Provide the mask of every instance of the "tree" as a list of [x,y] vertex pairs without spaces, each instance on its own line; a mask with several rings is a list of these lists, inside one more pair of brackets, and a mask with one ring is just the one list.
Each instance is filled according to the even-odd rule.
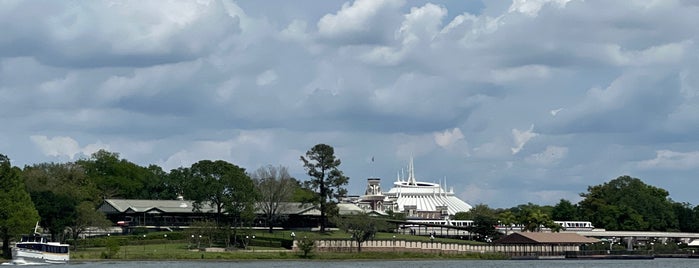
[[184,172],[190,177],[187,179],[188,185],[185,190],[185,194],[193,200],[194,209],[200,211],[206,205],[212,206],[216,214],[216,220],[218,224],[222,224],[223,216],[233,221],[248,220],[254,215],[254,204],[257,198],[257,194],[255,190],[254,183],[241,167],[222,160],[213,161],[207,160],[201,160],[191,166],[188,172]]
[[461,211],[456,213],[452,217],[453,220],[472,220],[470,213]]
[[276,167],[271,165],[267,165],[256,170],[251,176],[255,182],[255,186],[260,196],[259,206],[264,214],[269,228],[269,233],[272,233],[274,224],[277,220],[280,208],[280,204],[291,201],[297,185],[294,179],[289,174],[287,168],[282,166]]
[[517,223],[517,220],[515,216],[511,211],[507,210],[502,212],[498,215],[498,217],[499,221],[502,226],[505,226],[505,235],[508,235],[509,230],[511,230],[513,224]]
[[491,209],[488,205],[484,204],[477,204],[462,216],[466,219],[474,221],[472,226],[469,231],[470,232],[476,234],[478,238],[485,241],[491,239],[497,235],[497,231],[495,227],[498,223],[498,219],[496,216],[495,210]]
[[678,229],[678,221],[672,206],[672,201],[668,199],[669,194],[666,190],[647,185],[639,179],[628,176],[622,176],[601,185],[587,187],[589,192],[580,194],[584,198],[579,204],[583,218],[590,219],[594,226],[611,230],[661,231]]
[[338,169],[341,163],[340,159],[336,159],[333,147],[325,144],[317,144],[306,152],[306,157],[302,156],[300,158],[303,163],[307,173],[312,178],[304,184],[308,188],[313,190],[316,194],[313,198],[312,203],[319,206],[320,212],[320,231],[325,232],[327,224],[328,215],[332,215],[337,214],[336,204],[339,197],[346,195],[346,190],[342,187],[348,183],[349,178],[343,175],[343,172]]
[[567,200],[561,199],[558,204],[553,207],[552,213],[552,217],[554,220],[567,221],[571,221],[580,220],[578,213],[578,207]]
[[524,224],[522,231],[541,232],[542,228],[551,228],[552,232],[556,232],[560,231],[560,225],[554,223],[549,214],[545,213],[540,209],[531,209],[526,212],[524,218],[520,221]]
[[165,177],[165,173],[156,166],[152,166],[146,168],[120,158],[118,153],[99,150],[91,155],[90,159],[76,161],[85,169],[87,176],[94,180],[100,191],[101,198],[107,199],[117,197],[129,199],[169,199],[174,197],[168,192],[164,191],[162,181]]
[[315,240],[306,236],[302,237],[299,241],[298,239],[297,246],[303,253],[302,257],[305,258],[309,258],[311,254],[315,247]]
[[[103,230],[109,227],[112,223],[106,218],[104,214],[96,210],[95,206],[92,202],[86,201],[81,203],[75,208],[76,212],[75,213],[76,216],[75,220],[69,228],[68,228],[73,239],[76,240],[79,238],[80,234],[82,234],[90,227],[95,227]],[[74,244],[74,249],[77,249],[77,244],[78,243]]]
[[2,247],[3,257],[7,259],[11,258],[10,245],[10,240],[15,237],[23,233],[30,233],[39,219],[39,215],[35,208],[20,176],[21,169],[11,166],[10,160],[7,156],[0,154],[0,237],[3,243]]
[[82,202],[89,202],[95,204],[100,203],[99,192],[93,181],[88,178],[83,168],[75,163],[43,163],[25,167],[22,173],[22,177],[40,216],[40,225],[50,232],[53,241],[57,241],[64,242],[66,238],[64,234],[65,228],[74,225],[76,218],[76,206]]
[[357,243],[357,248],[358,252],[361,252],[361,247],[362,243],[374,237],[379,230],[386,229],[388,225],[384,219],[372,217],[365,213],[358,213],[360,214],[351,215],[340,218],[336,218],[336,223],[339,228],[345,232],[351,235],[352,239]]
[[44,191],[42,192],[32,192],[31,197],[40,216],[40,225],[44,227],[44,231],[48,230],[51,236],[52,241],[56,241],[65,242],[65,236],[63,235],[66,228],[74,224],[76,217],[76,212],[77,200],[69,196],[62,194],[56,194],[50,191]]

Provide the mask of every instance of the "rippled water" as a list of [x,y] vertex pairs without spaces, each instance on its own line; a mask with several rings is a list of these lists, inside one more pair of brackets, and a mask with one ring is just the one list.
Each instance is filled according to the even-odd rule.
[[415,267],[434,268],[502,268],[540,267],[547,268],[591,268],[622,267],[645,268],[690,268],[699,267],[699,259],[657,259],[653,260],[510,260],[496,260],[492,261],[470,260],[425,260],[395,261],[391,260],[385,261],[300,261],[296,260],[274,261],[154,261],[85,262],[72,262],[66,266],[73,267],[93,267],[102,268],[125,267],[156,268],[160,267],[175,268],[214,267],[218,268],[223,267],[298,267],[311,268],[315,267],[330,268],[360,267],[365,268],[375,267],[386,268],[411,268]]

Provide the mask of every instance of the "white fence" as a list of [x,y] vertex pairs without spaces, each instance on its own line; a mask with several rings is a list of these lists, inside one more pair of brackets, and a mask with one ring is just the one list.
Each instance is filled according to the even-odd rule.
[[[565,252],[572,251],[579,251],[579,245],[557,245],[553,244],[519,245],[489,244],[478,245],[450,243],[395,240],[372,240],[363,242],[361,246],[363,252],[412,252],[435,253],[452,254],[475,253],[499,253],[511,256],[527,256],[531,255],[540,256],[556,256],[565,255]],[[356,252],[358,248],[356,241],[346,240],[315,240],[316,251],[323,252]],[[292,249],[298,250],[296,240]]]

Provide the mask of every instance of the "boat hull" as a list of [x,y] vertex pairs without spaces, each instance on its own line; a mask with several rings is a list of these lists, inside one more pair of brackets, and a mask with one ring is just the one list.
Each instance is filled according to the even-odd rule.
[[14,247],[12,251],[12,263],[18,265],[25,265],[48,264],[61,264],[69,262],[69,254],[65,253],[52,253],[34,250],[30,249],[20,248]]

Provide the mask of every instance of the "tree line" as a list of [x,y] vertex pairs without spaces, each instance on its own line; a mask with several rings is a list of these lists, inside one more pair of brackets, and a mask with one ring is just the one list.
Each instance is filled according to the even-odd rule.
[[[276,222],[282,202],[301,202],[316,204],[321,212],[320,226],[322,231],[331,223],[327,220],[336,216],[339,199],[347,194],[345,187],[350,179],[339,169],[341,162],[335,155],[334,147],[318,143],[299,158],[309,177],[302,181],[290,176],[286,167],[267,165],[250,172],[239,166],[222,160],[202,160],[189,166],[166,171],[157,165],[141,166],[121,158],[118,153],[101,150],[84,159],[63,163],[39,163],[20,168],[11,165],[9,157],[0,154],[0,236],[3,242],[3,254],[9,254],[9,241],[21,234],[31,232],[38,220],[55,242],[76,238],[89,226],[107,226],[112,224],[96,209],[105,198],[171,200],[180,196],[193,201],[195,208],[214,207],[216,224],[223,226],[239,226],[254,217],[255,205],[258,205],[270,227]],[[552,220],[591,221],[595,227],[610,230],[637,230],[699,232],[699,207],[671,200],[666,190],[645,184],[640,179],[622,176],[601,185],[589,186],[586,192],[581,194],[582,200],[576,204],[564,199],[554,206],[543,206],[530,203],[504,209],[495,209],[479,203],[470,211],[457,213],[453,219],[475,220],[474,232],[484,237],[493,237],[493,226],[500,224],[518,224],[530,231],[536,231],[542,227],[556,228]]]
[[688,203],[676,202],[669,198],[669,192],[661,188],[645,184],[642,180],[628,176],[621,176],[608,182],[598,185],[588,187],[587,192],[579,194],[583,199],[575,204],[568,200],[562,199],[556,204],[552,206],[544,206],[528,203],[505,209],[494,209],[485,204],[477,204],[470,211],[457,213],[454,218],[474,221],[473,231],[482,238],[497,236],[494,226],[501,225],[509,226],[514,225],[521,226],[524,231],[539,231],[543,228],[549,228],[555,231],[562,229],[553,221],[590,221],[595,227],[613,231],[652,231],[675,232],[699,232],[699,206],[693,206]]
[[104,215],[96,210],[106,199],[128,199],[173,200],[181,196],[193,201],[194,211],[200,211],[204,208],[214,208],[214,224],[226,230],[232,230],[228,237],[235,243],[237,226],[242,226],[250,222],[255,216],[255,208],[262,211],[271,231],[283,202],[301,202],[319,205],[322,212],[321,229],[326,229],[327,218],[337,214],[336,204],[339,197],[346,194],[345,186],[349,180],[338,168],[341,162],[334,154],[334,147],[319,143],[300,158],[310,178],[302,182],[292,177],[285,166],[266,165],[250,173],[240,166],[221,160],[201,160],[188,167],[180,167],[167,172],[157,165],[141,166],[121,158],[118,153],[101,150],[94,153],[88,158],[66,163],[43,163],[28,165],[23,168],[12,166],[8,157],[0,153],[0,236],[3,242],[3,257],[10,258],[9,242],[22,234],[31,233],[38,222],[54,241],[64,242],[70,239],[76,239],[89,227],[107,227],[111,225]]

